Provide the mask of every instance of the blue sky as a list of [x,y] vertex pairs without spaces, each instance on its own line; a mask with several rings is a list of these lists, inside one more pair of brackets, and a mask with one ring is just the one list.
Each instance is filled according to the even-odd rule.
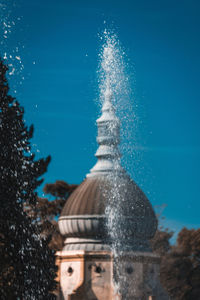
[[[163,212],[166,219],[164,224],[174,230],[179,230],[182,226],[193,227],[200,227],[199,213],[200,209],[199,197],[200,193],[199,175],[200,165],[200,122],[199,118],[200,108],[200,91],[199,87],[200,69],[200,2],[196,0],[169,0],[111,1],[28,0],[7,1],[4,11],[1,4],[1,57],[6,51],[8,60],[15,68],[14,74],[9,76],[11,90],[25,108],[25,117],[28,124],[33,123],[35,127],[33,150],[40,156],[52,155],[52,161],[45,176],[46,183],[62,180],[72,183],[80,183],[95,162],[96,138],[96,128],[95,121],[99,113],[99,108],[95,101],[98,97],[97,75],[98,53],[101,45],[98,36],[106,27],[112,27],[116,31],[129,59],[129,69],[135,101],[138,105],[136,113],[140,121],[138,126],[131,129],[137,131],[137,139],[131,143],[137,150],[135,156],[126,157],[127,167],[131,175],[147,195],[154,206],[167,205]],[[5,29],[3,20],[12,25],[7,38],[3,37]]]

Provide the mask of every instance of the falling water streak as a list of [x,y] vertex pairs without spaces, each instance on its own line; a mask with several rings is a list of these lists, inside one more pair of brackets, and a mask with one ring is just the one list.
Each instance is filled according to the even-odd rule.
[[[131,94],[129,80],[127,73],[127,65],[125,61],[125,54],[115,33],[105,30],[102,38],[104,41],[100,54],[100,64],[98,72],[99,77],[100,97],[100,105],[102,105],[109,94],[114,109],[122,124],[121,134],[127,142],[132,142],[133,136],[133,132],[132,127],[136,128],[136,116],[132,111],[133,104],[131,100]],[[108,175],[108,180],[112,181],[111,188],[109,191],[109,195],[105,195],[105,199],[109,199],[106,209],[107,228],[114,260],[114,276],[116,292],[121,294],[122,299],[126,299],[126,288],[128,284],[126,277],[121,271],[120,262],[120,256],[124,250],[123,232],[124,230],[122,212],[123,201],[126,201],[120,192],[120,190],[124,190],[126,187],[125,183],[122,178],[119,183],[118,168],[121,168],[121,160],[119,156],[116,161],[114,172]],[[122,142],[121,150],[131,161],[133,150],[129,145],[124,147]],[[127,168],[127,159],[126,161],[126,170]],[[113,128],[109,128],[111,132]],[[105,193],[107,192],[103,191],[101,192]]]
[[[121,123],[121,133],[120,138],[121,140],[120,149],[123,154],[122,163],[126,168],[126,170],[133,173],[136,169],[141,168],[139,153],[136,148],[140,146],[139,141],[141,138],[138,130],[141,124],[141,120],[139,119],[137,98],[135,96],[135,70],[133,64],[130,64],[127,56],[117,36],[117,34],[109,30],[104,30],[103,35],[100,36],[100,40],[102,44],[99,55],[99,64],[97,73],[98,77],[98,82],[100,91],[100,95],[98,99],[98,104],[100,108],[104,100],[106,88],[106,79],[109,73],[111,91],[113,92],[112,102],[116,110],[116,114]],[[138,174],[134,173],[134,177]]]

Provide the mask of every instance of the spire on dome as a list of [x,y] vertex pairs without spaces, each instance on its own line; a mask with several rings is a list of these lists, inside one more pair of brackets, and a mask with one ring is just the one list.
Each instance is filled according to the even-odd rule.
[[92,177],[92,176],[108,174],[113,171],[118,172],[122,172],[123,170],[120,164],[120,159],[121,155],[119,150],[118,145],[120,141],[120,122],[115,113],[115,109],[112,102],[113,96],[109,76],[107,76],[106,81],[106,88],[104,94],[104,102],[102,108],[102,115],[97,120],[98,132],[97,141],[99,146],[95,155],[98,160],[94,167],[90,171],[87,177]]

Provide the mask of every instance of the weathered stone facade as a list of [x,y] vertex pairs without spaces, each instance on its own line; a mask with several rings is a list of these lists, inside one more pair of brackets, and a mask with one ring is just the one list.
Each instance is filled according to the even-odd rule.
[[113,261],[113,257],[110,251],[92,251],[92,252],[80,250],[78,251],[57,252],[57,257],[59,268],[60,294],[58,298],[60,300],[144,300],[151,300],[149,299],[165,300],[169,299],[161,287],[159,279],[159,258],[157,255],[150,253],[142,253],[134,252],[124,253],[118,260],[117,264],[123,274],[121,295],[118,294],[116,286],[115,288],[114,275],[115,265]]

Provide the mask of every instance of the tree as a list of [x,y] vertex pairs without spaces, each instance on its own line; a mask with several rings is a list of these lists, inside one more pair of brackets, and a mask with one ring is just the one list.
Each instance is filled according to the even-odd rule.
[[154,236],[151,241],[151,245],[153,252],[157,253],[158,254],[162,257],[162,256],[166,255],[171,248],[170,242],[170,238],[173,236],[173,232],[171,232],[167,230],[162,230],[161,228],[157,230]]
[[31,205],[27,206],[26,209],[28,211],[29,215],[38,220],[40,224],[43,235],[49,240],[49,247],[55,251],[60,250],[63,248],[64,239],[63,238],[59,231],[57,220],[67,200],[67,199],[77,186],[77,185],[73,184],[69,184],[63,181],[59,180],[54,183],[48,184],[45,185],[43,190],[45,194],[47,194],[54,197],[50,201],[46,198],[38,198],[36,209]]
[[33,125],[29,128],[25,125],[24,118],[24,110],[16,99],[8,94],[9,90],[8,83],[6,78],[7,66],[6,67],[0,59],[0,204],[0,266],[0,287],[1,299],[5,300],[10,299],[29,299],[33,300],[48,299],[54,299],[52,292],[56,286],[54,279],[56,272],[54,253],[48,247],[48,241],[41,237],[41,232],[36,219],[30,218],[24,210],[24,205],[31,205],[36,207],[37,199],[36,189],[42,182],[41,177],[46,171],[51,158],[35,160],[35,156],[31,152],[30,140],[33,134]]
[[163,256],[161,266],[161,280],[163,284],[167,290],[172,299],[179,300],[193,300],[200,299],[200,234],[200,229],[190,229],[183,228],[180,232],[178,236],[176,245],[171,247],[171,250]]
[[161,256],[161,263],[160,272],[161,282],[163,286],[171,297],[175,300],[193,300],[200,299],[200,284],[199,286],[200,278],[200,229],[193,229],[189,230],[189,229],[184,228],[179,232],[175,246],[170,245],[170,239],[174,233],[167,231],[158,230],[155,235],[151,242],[152,250],[157,253]]

